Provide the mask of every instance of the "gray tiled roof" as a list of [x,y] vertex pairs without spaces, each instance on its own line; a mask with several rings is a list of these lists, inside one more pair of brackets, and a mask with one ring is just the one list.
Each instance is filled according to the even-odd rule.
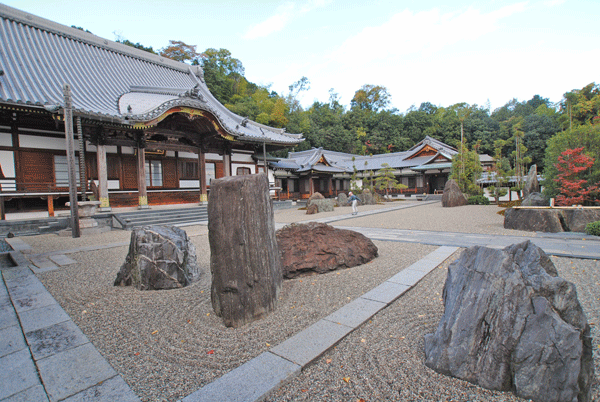
[[47,108],[63,105],[63,86],[68,83],[72,90],[75,113],[97,119],[105,119],[124,124],[133,124],[152,120],[171,108],[181,106],[204,110],[214,115],[226,132],[241,140],[294,145],[304,140],[301,135],[285,133],[284,129],[271,128],[248,120],[231,112],[213,97],[204,82],[202,68],[174,61],[118,43],[26,13],[0,3],[0,69],[4,72],[0,77],[0,103]]
[[[395,169],[412,168],[417,166],[421,168],[423,165],[434,164],[434,160],[440,155],[445,157],[450,160],[457,152],[455,149],[440,141],[427,136],[423,140],[407,151],[393,153],[365,156],[325,150],[321,148],[313,148],[309,150],[289,153],[287,159],[282,159],[276,164],[272,164],[273,167],[294,170],[298,172],[313,170],[318,166],[322,167],[323,165],[315,165],[323,156],[332,168],[326,171],[330,171],[353,172],[355,166],[357,171],[376,170],[383,168],[383,163]],[[436,155],[411,157],[419,152],[419,151],[428,144],[439,151]]]

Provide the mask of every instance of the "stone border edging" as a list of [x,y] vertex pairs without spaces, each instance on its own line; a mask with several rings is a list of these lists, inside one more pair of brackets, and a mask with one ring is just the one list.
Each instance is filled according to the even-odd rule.
[[414,286],[425,276],[458,250],[458,247],[442,246],[415,263],[404,269],[383,283],[283,342],[233,370],[182,399],[181,402],[205,402],[212,401],[249,402],[260,401],[282,385],[298,375],[302,369],[335,345],[381,310],[385,308]]

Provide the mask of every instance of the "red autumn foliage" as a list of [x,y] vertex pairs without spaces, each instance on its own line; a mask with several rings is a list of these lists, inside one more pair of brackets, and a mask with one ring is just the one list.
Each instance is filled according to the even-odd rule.
[[561,153],[555,166],[560,173],[555,180],[559,185],[558,189],[560,194],[556,197],[556,204],[561,206],[582,205],[584,202],[592,200],[592,195],[596,193],[600,190],[597,185],[588,185],[588,181],[582,178],[582,173],[593,166],[595,159],[584,154],[583,147],[573,149],[568,149]]

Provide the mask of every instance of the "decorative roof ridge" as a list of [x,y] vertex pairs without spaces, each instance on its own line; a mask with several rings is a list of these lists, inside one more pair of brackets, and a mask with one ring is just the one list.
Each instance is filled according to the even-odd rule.
[[[79,29],[70,27],[17,9],[0,3],[0,18],[14,21],[23,25],[29,26],[90,45],[121,54],[125,56],[135,58],[165,67],[185,72],[189,70],[190,65],[147,52],[130,46],[109,40]],[[201,72],[201,66],[193,66],[198,68]]]

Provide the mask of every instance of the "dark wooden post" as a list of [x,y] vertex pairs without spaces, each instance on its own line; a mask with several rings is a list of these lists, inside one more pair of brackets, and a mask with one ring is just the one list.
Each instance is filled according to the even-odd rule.
[[269,185],[266,173],[226,177],[212,181],[208,207],[208,222],[212,278],[211,299],[214,312],[222,318],[227,327],[238,327],[265,316],[276,308],[278,296],[282,283],[282,268],[275,233],[274,216],[269,191]]
[[87,184],[85,164],[85,145],[83,137],[81,119],[80,117],[77,117],[77,126],[79,141],[79,165],[80,179],[81,197],[82,201],[87,201]]
[[205,155],[202,148],[198,148],[198,161],[199,179],[200,201],[200,205],[208,202],[207,190],[206,173],[206,168]]
[[137,152],[138,156],[137,161],[137,166],[138,196],[139,202],[138,207],[140,209],[148,209],[147,187],[145,169],[145,149],[141,147],[137,147]]
[[97,165],[99,190],[98,193],[98,201],[100,201],[100,211],[110,211],[111,209],[109,199],[108,190],[107,167],[106,146],[103,144],[97,144]]
[[231,168],[231,155],[229,149],[226,149],[224,153],[223,159],[224,169],[224,176],[230,176],[232,175]]
[[74,150],[73,125],[71,90],[69,85],[65,84],[63,89],[65,105],[64,111],[65,125],[65,131],[67,147],[67,158],[69,174],[69,192],[71,216],[72,237],[77,238],[81,236],[79,224],[76,176]]
[[54,207],[53,202],[54,197],[52,195],[48,195],[47,197],[47,201],[48,211],[49,217],[54,217],[55,215]]

